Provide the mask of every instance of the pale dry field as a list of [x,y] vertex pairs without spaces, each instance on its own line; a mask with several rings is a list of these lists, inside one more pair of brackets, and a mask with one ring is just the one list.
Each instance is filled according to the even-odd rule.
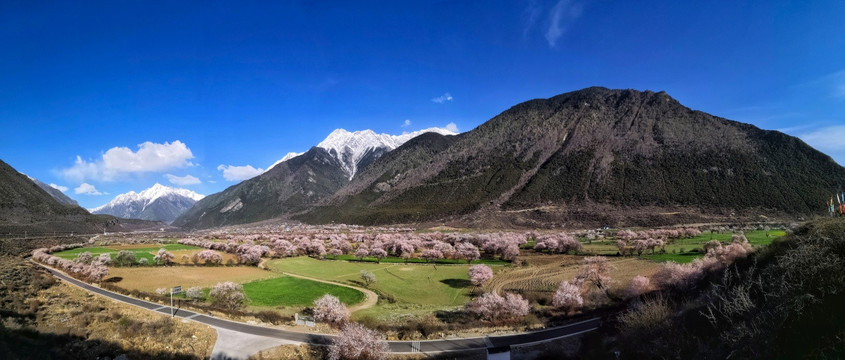
[[[520,256],[518,261],[527,260],[530,266],[524,267],[504,268],[496,273],[490,283],[485,286],[485,290],[508,291],[529,291],[552,292],[556,290],[561,281],[572,281],[578,273],[583,257],[570,255],[547,255],[539,254],[533,255]],[[610,288],[624,288],[629,284],[632,278],[638,275],[650,277],[662,266],[658,263],[633,257],[624,258],[609,258],[609,263],[614,267],[610,274],[614,282]]]
[[122,288],[130,290],[134,289],[151,292],[159,288],[168,288],[179,285],[186,289],[194,286],[205,288],[211,287],[220,282],[228,281],[240,283],[273,278],[281,275],[254,267],[242,266],[227,267],[221,266],[217,267],[193,266],[158,266],[156,267],[143,267],[121,268],[115,267],[109,268],[109,277],[119,277],[124,278],[115,284]]

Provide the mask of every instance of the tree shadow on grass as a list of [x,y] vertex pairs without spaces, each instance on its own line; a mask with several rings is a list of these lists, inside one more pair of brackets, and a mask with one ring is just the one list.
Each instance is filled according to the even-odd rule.
[[472,286],[472,284],[469,280],[463,279],[443,279],[445,280],[441,280],[441,282],[453,288],[464,288]]

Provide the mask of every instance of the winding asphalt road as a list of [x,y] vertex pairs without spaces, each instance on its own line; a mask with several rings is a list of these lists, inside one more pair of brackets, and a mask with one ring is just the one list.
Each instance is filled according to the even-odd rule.
[[[576,335],[597,329],[601,323],[599,317],[571,324],[543,330],[512,335],[417,341],[388,341],[392,353],[434,353],[452,351],[487,350],[494,352],[506,351],[512,345],[527,345]],[[216,327],[248,334],[314,344],[329,344],[334,336],[291,331],[241,323],[217,318],[182,309],[176,309],[175,316],[181,318]],[[38,264],[48,270],[53,276],[91,292],[119,301],[164,314],[171,314],[171,307],[138,299],[109,291],[72,278],[57,270]]]

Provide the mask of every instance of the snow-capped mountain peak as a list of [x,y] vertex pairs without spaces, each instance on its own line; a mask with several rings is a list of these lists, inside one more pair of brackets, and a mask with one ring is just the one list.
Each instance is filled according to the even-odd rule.
[[116,196],[112,201],[99,207],[88,210],[92,213],[99,214],[107,214],[127,218],[136,218],[148,220],[157,220],[170,222],[196,202],[204,198],[205,196],[187,189],[168,187],[157,183],[151,187],[139,193],[132,191]]
[[440,128],[431,128],[398,135],[383,134],[378,134],[371,130],[363,130],[351,132],[341,128],[335,130],[324,140],[316,146],[326,150],[337,158],[343,165],[343,169],[350,179],[355,175],[358,169],[358,165],[364,157],[376,150],[382,149],[388,151],[395,149],[411,139],[424,133],[430,132],[434,132],[445,135],[455,135],[455,132]]

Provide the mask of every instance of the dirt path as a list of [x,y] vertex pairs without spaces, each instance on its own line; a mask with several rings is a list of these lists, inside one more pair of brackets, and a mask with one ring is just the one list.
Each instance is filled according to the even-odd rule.
[[301,275],[285,272],[278,272],[280,273],[289,276],[310,280],[318,282],[341,286],[354,289],[360,291],[365,294],[365,300],[348,308],[350,313],[369,308],[377,304],[378,296],[374,291],[363,288],[342,283],[324,280]]

